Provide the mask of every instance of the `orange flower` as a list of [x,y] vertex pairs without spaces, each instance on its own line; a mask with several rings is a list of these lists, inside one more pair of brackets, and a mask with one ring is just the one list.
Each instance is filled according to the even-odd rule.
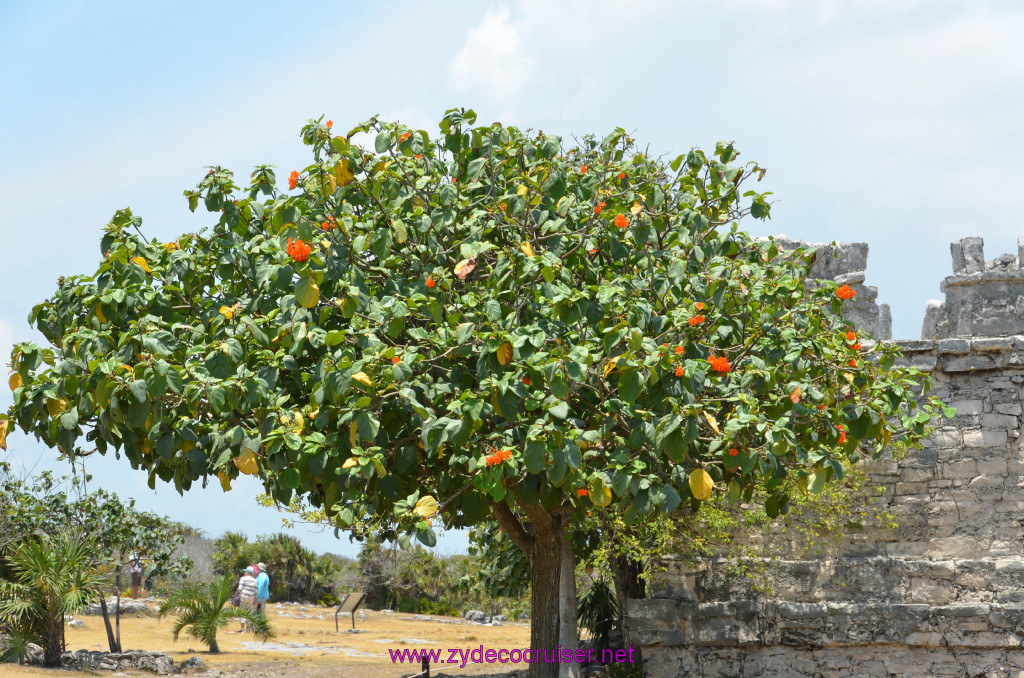
[[678,377],[682,377],[685,373],[684,369],[681,367],[677,367],[674,372],[675,376]]
[[699,324],[703,324],[705,321],[705,315],[698,315],[690,318],[688,322],[691,326],[695,326]]
[[695,307],[698,310],[705,310],[706,306],[703,302],[696,302]]
[[582,488],[576,490],[577,495],[581,497],[588,496],[589,493],[587,489]]
[[292,171],[289,176],[289,189],[295,189],[297,185],[299,174],[297,171]]
[[399,137],[399,142],[403,142],[410,138],[411,137],[411,133],[410,132],[406,132]]
[[422,154],[416,154],[414,158],[418,160],[422,158]]
[[838,444],[843,444],[846,440],[846,434],[843,425],[836,425],[836,428],[839,432],[839,439]]
[[597,248],[593,248],[589,250],[589,254],[592,255],[598,254],[596,253],[598,252]]
[[580,173],[582,174],[586,174],[587,170],[587,166],[586,165],[582,165],[580,169]]
[[854,359],[852,359],[847,362],[848,367],[857,367],[857,361]]
[[734,457],[738,455],[738,450],[735,448],[730,448],[728,453],[730,457]]
[[307,260],[311,252],[311,247],[300,239],[294,241],[290,238],[287,240],[286,251],[296,262],[302,262]]
[[453,177],[452,179],[452,183],[454,184],[458,183],[458,177]]
[[624,172],[620,172],[618,176],[618,179],[621,180],[625,179],[626,176]]
[[825,405],[819,405],[817,406],[819,410],[823,410],[825,409]]
[[525,376],[521,379],[523,384],[528,386],[532,384],[531,379]]
[[328,218],[326,221],[322,222],[320,226],[321,226],[322,230],[326,231],[330,231],[336,227],[336,221],[333,216]]
[[507,203],[502,203],[500,204],[500,208],[502,211],[506,211],[507,209]]
[[392,358],[392,363],[394,364],[398,364],[400,361],[401,363],[401,358],[397,356],[396,356]]
[[425,278],[425,284],[427,288],[433,288],[436,286],[436,282],[430,277]]
[[861,344],[858,342],[859,343],[855,343],[852,348],[855,350],[861,350],[862,348]]
[[675,351],[676,355],[681,355],[684,351],[684,346],[680,345],[675,348]]
[[716,357],[712,355],[707,359],[712,369],[713,370],[720,373],[731,373],[731,367],[726,357]]
[[836,296],[843,301],[851,299],[855,297],[856,293],[850,286],[845,284],[836,290]]
[[614,225],[621,228],[626,228],[629,223],[628,219],[621,213],[615,217],[614,221]]
[[599,215],[603,209],[603,208],[607,206],[605,202],[600,202],[594,207],[594,211],[593,209],[595,215]]
[[329,131],[331,129],[333,125],[333,121],[332,120],[328,120],[326,123],[326,127]]
[[849,341],[856,341],[857,337],[855,333],[852,331],[848,331],[845,336],[846,340]]

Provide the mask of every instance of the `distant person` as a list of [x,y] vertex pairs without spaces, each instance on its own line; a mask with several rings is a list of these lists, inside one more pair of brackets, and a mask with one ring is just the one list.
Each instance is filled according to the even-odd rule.
[[267,565],[260,561],[257,565],[257,572],[256,583],[257,587],[256,598],[256,606],[258,611],[266,617],[266,605],[270,595],[269,589],[270,581],[267,571]]
[[137,599],[142,588],[142,576],[143,572],[141,562],[137,554],[133,552],[129,559],[130,584],[131,588],[131,598]]
[[[257,584],[257,580],[254,574],[254,568],[251,566],[244,569],[236,591],[236,597],[238,600],[238,607],[254,608],[256,603]],[[240,633],[248,630],[249,626],[248,622],[242,618],[241,623]]]

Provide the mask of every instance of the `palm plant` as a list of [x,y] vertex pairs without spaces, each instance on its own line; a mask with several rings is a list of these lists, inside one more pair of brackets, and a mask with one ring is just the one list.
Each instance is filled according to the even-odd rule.
[[614,627],[618,611],[618,607],[613,588],[603,579],[597,579],[591,583],[590,587],[578,598],[578,623],[580,627],[589,631],[591,636],[590,647],[599,650],[609,649],[611,645],[611,632]]
[[39,642],[43,648],[43,661],[45,666],[59,666],[63,647],[65,616],[73,614],[100,595],[105,581],[92,567],[94,546],[79,535],[64,530],[51,537],[30,537],[17,545],[8,553],[8,564],[13,577],[10,581],[0,581],[0,625],[9,637],[0,649],[0,657],[5,661],[23,658],[29,642]]
[[207,645],[212,653],[220,652],[216,637],[218,631],[234,619],[246,621],[257,639],[264,642],[276,636],[265,616],[250,606],[231,607],[227,605],[234,592],[234,578],[228,573],[205,585],[193,583],[183,585],[174,590],[159,609],[159,617],[171,614],[178,614],[172,630],[174,640],[178,639],[180,633],[187,628],[187,635]]

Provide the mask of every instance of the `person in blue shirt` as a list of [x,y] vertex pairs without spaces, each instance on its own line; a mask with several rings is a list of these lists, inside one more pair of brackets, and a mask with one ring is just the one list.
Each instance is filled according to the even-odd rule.
[[256,578],[256,585],[257,589],[256,596],[256,605],[258,612],[266,616],[266,605],[270,595],[269,590],[270,579],[266,571],[267,565],[260,561],[256,566],[258,569],[258,574]]

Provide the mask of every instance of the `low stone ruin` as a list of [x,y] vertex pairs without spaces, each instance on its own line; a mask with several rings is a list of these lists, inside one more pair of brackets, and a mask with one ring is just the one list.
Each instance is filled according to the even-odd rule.
[[[669,558],[667,573],[649,584],[649,598],[626,601],[629,642],[642,647],[647,675],[660,678],[722,676],[867,678],[957,676],[1004,678],[1024,676],[1024,455],[1021,445],[1024,399],[1024,250],[985,262],[981,238],[967,238],[952,245],[953,274],[941,283],[947,299],[929,305],[920,340],[900,341],[905,363],[930,373],[936,383],[934,393],[957,410],[955,418],[935,421],[935,430],[924,446],[898,461],[888,458],[862,463],[872,485],[886,488],[877,506],[895,516],[896,528],[876,527],[847,535],[828,557],[809,557],[795,548],[767,568],[771,594],[758,593],[747,578],[730,574],[725,562],[711,559],[697,565]],[[813,274],[859,286],[867,255],[866,243],[838,245],[838,256],[818,258]],[[850,318],[860,330],[888,340],[891,319],[886,308],[875,306],[876,296],[860,288]]]

